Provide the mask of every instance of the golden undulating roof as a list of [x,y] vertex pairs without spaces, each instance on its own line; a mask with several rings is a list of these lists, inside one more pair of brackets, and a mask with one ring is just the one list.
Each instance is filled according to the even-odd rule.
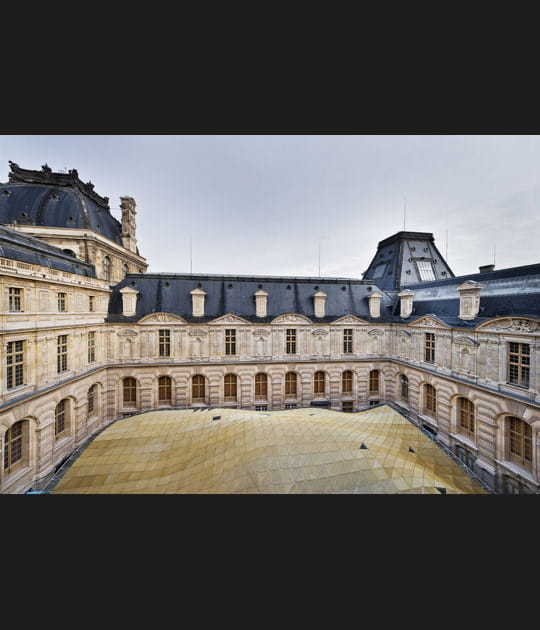
[[363,412],[345,413],[314,408],[264,412],[219,408],[200,410],[166,410],[149,412],[119,420],[102,431],[86,448],[66,472],[51,493],[124,494],[187,494],[283,493],[434,494],[482,494],[486,491],[439,447],[410,422],[390,407],[383,405]]

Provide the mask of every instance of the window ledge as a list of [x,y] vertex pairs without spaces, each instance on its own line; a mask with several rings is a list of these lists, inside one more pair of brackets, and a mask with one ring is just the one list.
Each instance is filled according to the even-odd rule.
[[510,472],[523,479],[529,482],[534,484],[538,484],[538,480],[533,476],[531,472],[524,468],[512,462],[505,460],[501,460],[495,459],[496,463]]
[[462,434],[458,433],[449,433],[450,437],[456,440],[476,453],[478,452],[477,446],[476,446],[475,442],[466,436]]

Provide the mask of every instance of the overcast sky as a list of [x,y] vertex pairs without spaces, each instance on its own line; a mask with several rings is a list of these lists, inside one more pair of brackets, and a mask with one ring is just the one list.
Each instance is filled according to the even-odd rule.
[[120,219],[120,196],[131,196],[136,200],[138,250],[149,262],[149,272],[186,272],[219,274],[313,276],[320,275],[360,278],[374,256],[378,242],[403,229],[433,233],[437,247],[457,276],[477,272],[480,265],[495,263],[497,269],[540,263],[540,136],[486,135],[112,135],[0,135],[0,182],[8,182],[9,159],[27,169],[40,169],[46,162],[53,171],[76,168],[82,181],[94,183],[96,193],[109,197],[112,215]]

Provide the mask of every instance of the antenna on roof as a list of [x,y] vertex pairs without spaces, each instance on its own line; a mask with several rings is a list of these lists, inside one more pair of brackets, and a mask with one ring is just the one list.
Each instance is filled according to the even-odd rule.
[[404,197],[404,226],[403,228],[405,232],[406,230],[406,197]]

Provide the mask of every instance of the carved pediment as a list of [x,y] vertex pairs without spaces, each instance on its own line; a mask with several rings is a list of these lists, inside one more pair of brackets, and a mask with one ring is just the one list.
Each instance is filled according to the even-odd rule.
[[429,316],[424,316],[409,325],[413,326],[424,327],[450,328],[449,326],[443,322],[433,317]]
[[524,333],[537,332],[540,330],[540,323],[531,319],[523,318],[506,318],[502,319],[492,320],[479,325],[477,329],[488,330],[492,330],[496,332],[526,332]]
[[474,347],[479,346],[479,342],[475,341],[473,338],[465,336],[461,336],[453,339],[454,343],[460,345]]
[[139,325],[162,324],[176,325],[188,323],[184,319],[172,313],[162,312],[150,314],[138,321]]
[[125,337],[129,337],[138,336],[138,334],[135,330],[129,329],[123,329],[119,331],[118,331],[117,335],[120,336]]
[[369,324],[366,321],[352,314],[348,314],[335,320],[332,324]]
[[189,330],[188,335],[194,337],[198,337],[205,336],[208,334],[205,330],[198,328],[194,328],[196,329]]
[[250,322],[232,313],[229,313],[215,319],[210,322],[212,324],[232,324],[230,323],[239,324],[249,324]]
[[300,314],[293,313],[291,314],[283,314],[276,317],[271,323],[274,324],[292,324],[296,325],[301,324],[309,324],[313,323],[310,319]]

